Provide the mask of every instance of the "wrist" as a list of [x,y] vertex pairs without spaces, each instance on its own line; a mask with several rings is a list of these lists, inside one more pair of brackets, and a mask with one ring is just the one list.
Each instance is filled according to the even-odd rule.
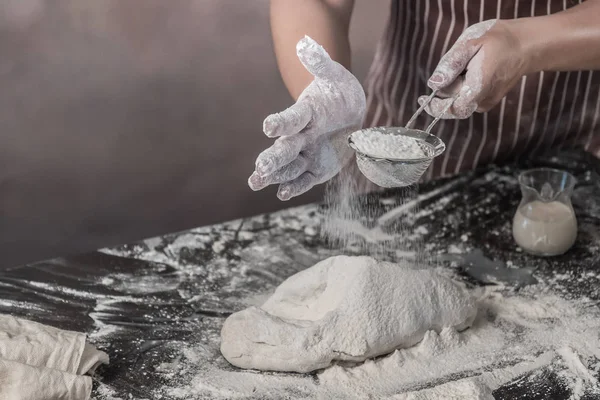
[[547,32],[547,22],[542,20],[546,17],[530,17],[526,18],[522,18],[509,21],[510,27],[519,44],[519,50],[523,59],[525,69],[524,74],[531,74],[550,69],[550,65],[548,61],[552,59],[552,46],[551,44],[553,40],[551,32]]
[[549,15],[512,20],[510,24],[511,30],[519,42],[523,57],[527,65],[527,73],[546,71],[600,70],[600,25],[597,20],[600,12],[600,1],[586,1],[567,10]]

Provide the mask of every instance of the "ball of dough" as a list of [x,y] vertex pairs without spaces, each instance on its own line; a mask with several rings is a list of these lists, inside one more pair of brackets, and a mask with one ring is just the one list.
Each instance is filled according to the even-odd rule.
[[471,325],[476,313],[475,302],[468,292],[459,284],[430,270],[409,268],[411,266],[377,261],[370,257],[335,256],[325,260],[288,278],[260,308],[252,307],[233,314],[225,321],[221,334],[221,353],[231,364],[243,368],[276,371],[308,372],[327,367],[335,360],[358,361],[388,353],[398,348],[410,347],[421,341],[428,330],[440,331],[447,326],[462,330]]

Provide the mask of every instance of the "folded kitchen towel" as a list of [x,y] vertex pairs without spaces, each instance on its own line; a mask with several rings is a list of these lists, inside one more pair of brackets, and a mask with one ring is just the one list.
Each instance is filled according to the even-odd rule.
[[67,331],[6,315],[0,315],[0,399],[21,400],[86,400],[90,398],[92,383],[90,377],[83,374],[92,374],[98,366],[109,361],[108,356],[91,345],[86,343],[86,335],[82,333]]
[[37,367],[14,361],[0,359],[0,399],[5,400],[89,400],[92,387],[92,380],[90,376],[82,376],[71,374],[66,372],[44,367]]

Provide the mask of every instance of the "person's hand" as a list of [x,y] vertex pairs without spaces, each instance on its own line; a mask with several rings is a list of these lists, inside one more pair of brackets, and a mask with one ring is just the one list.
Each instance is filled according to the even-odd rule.
[[[503,20],[489,20],[471,26],[462,34],[454,45],[442,58],[428,82],[430,88],[439,91],[425,111],[435,117],[440,116],[446,119],[466,119],[475,112],[485,112],[493,108],[528,71],[528,57],[519,37],[512,28],[512,22]],[[456,99],[448,111],[440,115],[455,95]],[[427,96],[422,96],[418,100],[421,106]]]
[[269,137],[278,137],[274,144],[259,155],[256,161],[255,171],[248,180],[251,190],[260,190],[272,184],[279,184],[278,199],[287,200],[306,192],[314,186],[325,182],[334,177],[351,158],[353,153],[347,144],[347,138],[350,133],[361,128],[366,108],[366,99],[364,91],[358,80],[340,64],[332,60],[323,47],[310,38],[305,36],[297,45],[297,55],[307,70],[315,77],[313,81],[302,93],[295,104],[282,112],[268,116],[263,122],[263,131]]

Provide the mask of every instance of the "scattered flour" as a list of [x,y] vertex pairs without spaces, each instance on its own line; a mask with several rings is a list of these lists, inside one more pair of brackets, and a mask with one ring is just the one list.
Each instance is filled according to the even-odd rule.
[[353,133],[352,139],[357,149],[364,154],[372,157],[396,160],[416,159],[423,158],[427,156],[423,148],[416,139],[407,136],[382,133],[379,129],[366,129]]
[[[450,399],[455,398],[491,400],[488,393],[507,382],[523,378],[522,374],[545,367],[552,368],[558,358],[563,370],[554,370],[572,392],[575,400],[597,392],[598,382],[593,378],[600,368],[591,361],[591,357],[600,358],[598,333],[600,325],[596,309],[583,301],[568,301],[554,295],[543,284],[522,289],[517,293],[498,287],[489,287],[479,296],[477,316],[470,329],[460,332],[450,328],[425,333],[421,342],[409,348],[396,350],[391,354],[361,363],[336,362],[332,367],[309,375],[238,370],[228,364],[218,353],[219,339],[217,329],[207,337],[202,332],[204,342],[180,344],[173,361],[164,364],[164,376],[168,381],[152,398],[201,399],[207,398],[224,399],[271,399],[294,398],[328,399],[335,398],[355,399],[372,398],[413,399]],[[359,210],[356,199],[346,203],[339,235],[343,236],[356,230],[354,237],[369,244],[381,244],[399,251],[396,226],[392,232],[387,228],[403,220],[427,217],[430,207],[419,212],[419,202],[433,200],[440,210],[453,198],[443,193],[447,188],[443,188],[417,197],[416,191],[408,192],[406,198],[386,202],[390,212],[380,220]],[[183,259],[175,266],[176,255],[188,248],[210,248],[213,242],[205,231],[196,231],[187,237],[151,253],[146,249],[135,254],[137,258],[163,262],[190,276],[199,276],[205,268]],[[275,216],[271,223],[304,232],[305,225],[297,221],[278,220]],[[261,247],[253,246],[249,251],[255,254],[258,265],[261,259],[275,257],[272,250],[262,253]],[[230,264],[212,263],[209,277],[221,275],[221,268],[229,272]],[[199,291],[181,287],[182,298],[192,301]],[[101,302],[93,317],[98,322],[108,304]],[[235,224],[231,226],[230,234],[250,235]],[[100,388],[98,400],[113,400],[105,389]],[[578,279],[570,274],[556,275],[556,281]],[[467,251],[461,245],[453,249],[458,253]],[[219,327],[222,320],[214,317],[214,326]],[[161,243],[147,243],[152,250]],[[373,247],[359,249],[369,254]],[[281,281],[275,277],[269,280],[276,284]],[[446,275],[453,272],[444,268]]]
[[246,398],[279,399],[284,398],[345,399],[386,398],[402,400],[474,399],[491,400],[491,392],[504,384],[541,368],[550,368],[557,359],[566,361],[567,369],[561,373],[564,383],[569,386],[577,399],[585,393],[598,393],[598,384],[592,373],[595,368],[587,364],[583,356],[600,358],[600,341],[597,333],[600,328],[600,321],[597,315],[592,315],[590,309],[543,291],[541,287],[530,287],[517,294],[505,291],[500,287],[488,287],[478,293],[478,314],[470,329],[460,332],[452,328],[427,332],[417,345],[395,351],[387,356],[357,364],[349,363],[338,363],[313,375],[301,375],[233,370],[229,368],[203,365],[194,357],[182,361],[182,365],[195,370],[189,386],[170,390],[168,394],[175,398],[188,399],[204,398],[209,395],[218,398]]
[[401,400],[430,400],[434,399],[457,400],[495,400],[493,396],[490,387],[477,381],[476,379],[471,379],[467,378],[459,381],[446,383],[438,386],[420,391],[397,395],[391,398]]
[[128,400],[121,397],[117,395],[115,391],[109,386],[102,383],[99,383],[94,395],[92,396],[91,400]]
[[572,389],[572,394],[571,399],[578,400],[585,394],[586,390],[594,390],[596,394],[600,395],[600,385],[598,381],[582,362],[578,354],[570,347],[566,346],[558,350],[557,352],[565,363],[569,373],[562,373],[563,378],[569,385]]
[[[448,192],[457,186],[467,181],[469,177],[464,177],[452,181],[436,189],[426,193],[421,194],[417,194],[415,189],[411,199],[381,215],[377,220],[377,224],[383,226],[387,225],[396,220],[401,216],[405,215],[411,212],[415,212],[421,203],[437,196],[442,196],[443,194]],[[447,196],[443,196],[440,200],[443,200],[444,207],[451,198]],[[427,209],[426,212],[434,212],[430,209]]]
[[406,264],[379,262],[370,257],[335,256],[325,260],[288,278],[260,308],[254,307],[232,314],[223,324],[221,350],[227,360],[238,367],[274,371],[309,372],[329,366],[335,360],[358,362],[387,353],[395,349],[411,347],[422,340],[424,336],[450,327],[465,330],[474,319],[476,310],[472,297],[459,284],[428,269],[415,269]]

